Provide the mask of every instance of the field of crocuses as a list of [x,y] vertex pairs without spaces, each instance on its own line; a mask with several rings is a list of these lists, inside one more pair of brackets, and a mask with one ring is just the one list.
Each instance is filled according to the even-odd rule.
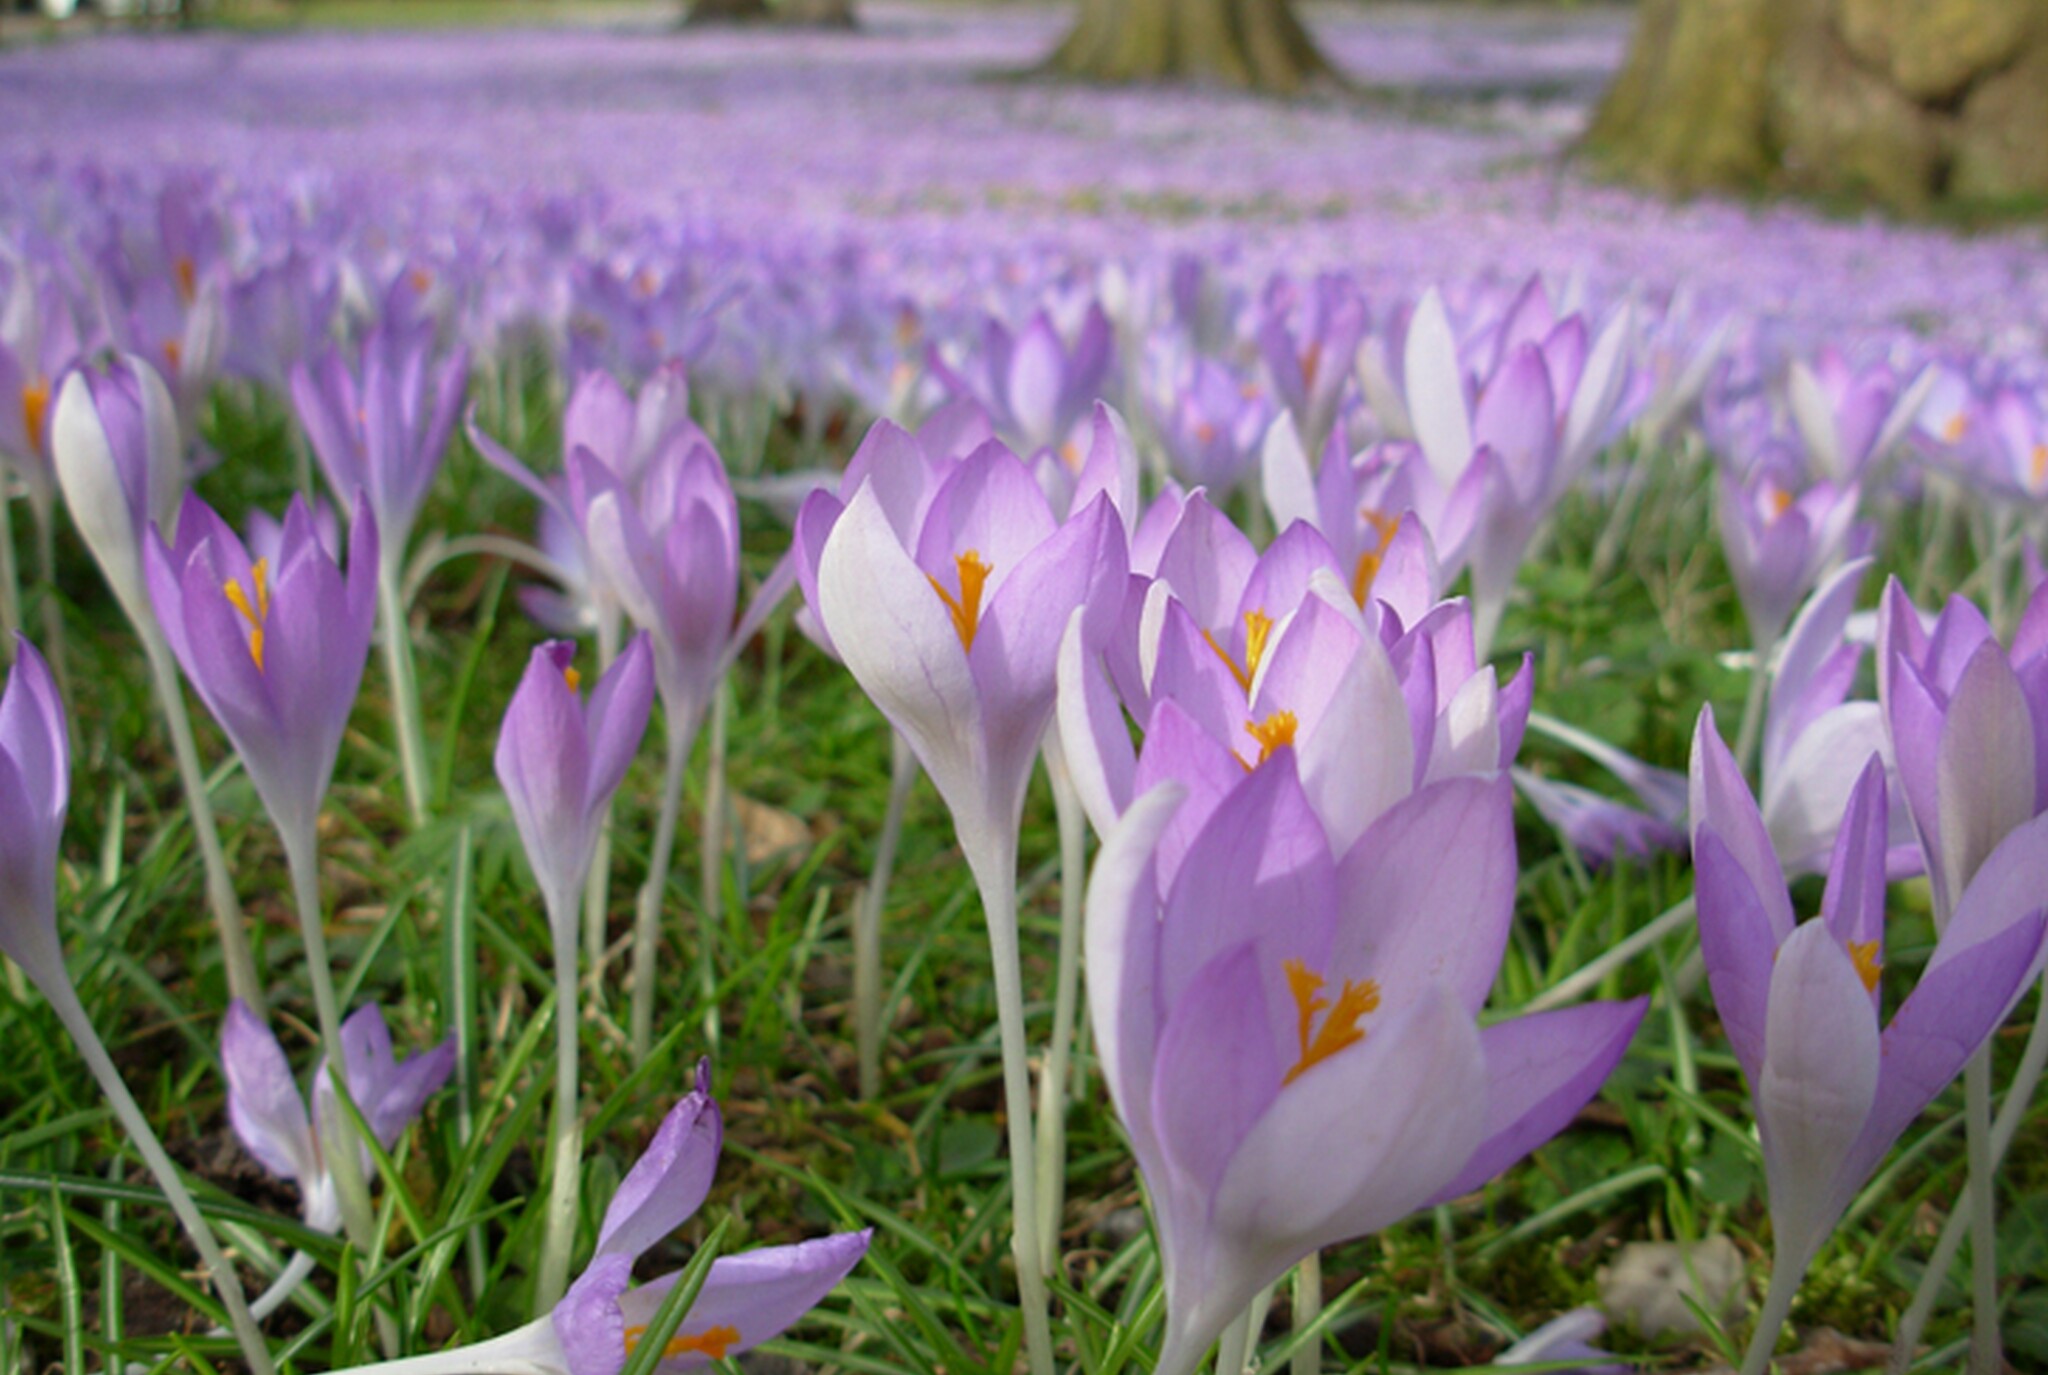
[[1067,21],[1059,10],[866,3],[860,34],[671,32],[660,10],[535,31],[106,34],[0,52],[0,615],[9,643],[0,744],[0,1370],[668,1374],[702,1366],[873,1375],[1235,1375],[1473,1368],[1805,1371],[2048,1368],[2048,1028],[2037,989],[2048,952],[2048,235],[2029,225],[1972,237],[1779,205],[1664,205],[1584,180],[1561,155],[1626,43],[1628,13],[1401,7],[1310,12],[1358,92],[1295,104],[1022,80]]

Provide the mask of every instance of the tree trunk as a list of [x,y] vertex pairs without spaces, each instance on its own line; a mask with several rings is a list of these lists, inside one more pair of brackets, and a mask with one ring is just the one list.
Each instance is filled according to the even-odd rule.
[[1335,82],[1338,77],[1294,13],[1289,0],[1082,0],[1078,22],[1045,64],[1050,72],[1090,80],[1113,82],[1184,81],[1287,94],[1317,82]]
[[1631,51],[1586,135],[1585,152],[1613,173],[1679,194],[1708,190],[1782,190],[1835,198],[1871,199],[1897,210],[1922,210],[1944,199],[1977,204],[2037,204],[2048,188],[2048,0],[1643,0]]
[[692,0],[683,21],[686,26],[768,23],[774,17],[765,0]]

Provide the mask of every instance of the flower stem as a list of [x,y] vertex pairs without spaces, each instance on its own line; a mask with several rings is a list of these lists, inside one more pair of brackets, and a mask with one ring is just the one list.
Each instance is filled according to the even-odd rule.
[[1788,1316],[1804,1275],[1805,1266],[1783,1264],[1785,1257],[1776,1257],[1766,1297],[1739,1375],[1766,1375],[1780,1332]]
[[870,877],[855,908],[853,933],[855,1026],[860,1097],[871,1101],[879,1095],[881,1078],[880,1061],[884,1026],[881,957],[881,922],[911,790],[919,774],[916,757],[905,737],[891,728],[891,776],[887,807]]
[[1086,874],[1086,818],[1070,780],[1063,752],[1055,740],[1049,738],[1044,756],[1054,802],[1060,845],[1060,927],[1053,1022],[1040,1088],[1037,1125],[1037,1165],[1043,1272],[1051,1274],[1059,1262],[1059,1240],[1064,1208],[1067,1084],[1077,1012]]
[[1251,1314],[1249,1308],[1233,1318],[1218,1337],[1215,1375],[1243,1375],[1246,1359],[1251,1343]]
[[259,1322],[282,1306],[312,1272],[315,1262],[310,1252],[298,1251],[264,1292],[249,1305],[251,1316]]
[[[310,829],[279,827],[287,861],[326,1067],[333,1082],[352,1095],[341,1037],[341,1017],[325,935],[319,888],[316,839]],[[322,1152],[333,1179],[346,1234],[359,1254],[359,1264],[366,1267],[382,1252],[367,1182],[363,1175],[362,1154],[347,1114],[339,1111],[321,1123]],[[376,1309],[381,1339],[388,1356],[396,1353],[398,1332],[388,1313]]]
[[380,561],[378,580],[379,608],[386,668],[397,729],[401,773],[411,826],[417,831],[428,818],[428,782],[422,712],[411,649],[409,620],[401,591],[401,550],[397,549]]
[[694,723],[678,710],[676,702],[664,703],[665,751],[661,801],[647,878],[638,896],[632,943],[630,986],[630,1039],[632,1062],[636,1066],[645,1061],[653,1041],[656,959],[663,899],[669,879],[685,772],[694,734]]
[[977,881],[991,947],[1001,1048],[1013,1207],[1012,1255],[1016,1266],[1030,1375],[1052,1375],[1054,1368],[1049,1321],[1049,1300],[1041,1265],[1043,1254],[1038,1238],[1031,1094],[1027,1058],[1015,881],[1015,840],[1010,839],[986,846],[969,845],[969,862]]
[[[1910,1306],[1900,1320],[1886,1375],[1904,1375],[1914,1358],[1920,1337],[1963,1240],[1970,1213],[1959,1207],[1949,1213]],[[2043,979],[2042,996],[2020,1062],[1991,1129],[1990,1160],[1994,1170],[2003,1159],[2038,1086],[2044,1069],[2048,1067],[2048,979]]]
[[15,655],[14,633],[22,628],[22,610],[18,556],[13,531],[12,508],[13,496],[0,484],[0,639],[5,639],[0,648],[7,662],[11,663]]
[[716,951],[723,925],[722,898],[722,862],[724,853],[727,800],[728,719],[730,703],[729,682],[721,679],[713,698],[706,769],[704,815],[701,827],[700,902],[698,933],[698,981],[706,1049],[715,1056],[720,1040],[717,1002]]
[[579,1000],[577,994],[577,951],[573,897],[559,902],[550,897],[550,924],[555,946],[556,1083],[548,1148],[549,1190],[534,1306],[536,1318],[549,1314],[566,1290],[568,1266],[576,1228],[581,1151],[580,1095],[578,1073]]
[[[583,946],[591,951],[595,961],[607,947],[611,841],[610,832],[613,798],[606,798],[598,824],[597,837],[583,893]],[[599,676],[608,670],[618,656],[620,627],[617,611],[600,609],[596,633]],[[601,998],[601,980],[593,986]]]
[[[1322,1270],[1319,1251],[1312,1251],[1298,1263],[1293,1275],[1291,1310],[1293,1329],[1298,1336],[1316,1323],[1322,1311]],[[1321,1342],[1304,1340],[1297,1344],[1291,1358],[1290,1375],[1321,1375]]]
[[232,881],[228,871],[175,662],[159,628],[152,622],[137,626],[170,736],[202,863],[207,898],[221,946],[230,994],[245,1003],[261,1019],[267,1017],[267,1003]]
[[1994,1175],[1991,1135],[1991,1045],[1987,1042],[1967,1061],[1964,1073],[1968,1174],[1966,1186],[1970,1218],[1970,1239],[1972,1255],[1973,1327],[1969,1364],[1972,1375],[1997,1375],[2004,1369],[1998,1315]]
[[42,651],[63,694],[68,698],[70,690],[62,608],[55,595],[58,582],[55,553],[53,496],[39,496],[31,490],[30,505],[34,526],[38,576],[42,585],[41,614]]
[[52,979],[42,991],[72,1037],[172,1209],[206,1265],[211,1282],[219,1294],[245,1361],[256,1375],[273,1375],[274,1367],[268,1349],[247,1304],[238,1277],[164,1149],[114,1065],[68,978]]
[[1737,767],[1746,774],[1751,774],[1763,727],[1771,676],[1770,662],[1777,638],[1777,632],[1759,638],[1755,648],[1750,680],[1734,752]]

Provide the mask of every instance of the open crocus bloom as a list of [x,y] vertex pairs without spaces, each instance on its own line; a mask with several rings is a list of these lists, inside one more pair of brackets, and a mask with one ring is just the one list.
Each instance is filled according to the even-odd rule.
[[311,835],[367,658],[374,612],[378,533],[374,518],[359,497],[346,576],[323,544],[304,498],[294,497],[283,525],[276,562],[254,558],[226,522],[204,502],[188,494],[181,510],[174,546],[152,527],[145,553],[148,588],[161,626],[183,671],[229,737],[274,821],[287,837]]
[[1106,1080],[1152,1199],[1166,1275],[1168,1321],[1158,1375],[1186,1375],[1221,1329],[1263,1288],[1310,1251],[1383,1228],[1418,1208],[1473,1190],[1566,1125],[1619,1061],[1645,1004],[1592,1004],[1480,1028],[1476,1021],[1507,941],[1517,869],[1507,780],[1454,779],[1422,789],[1386,810],[1348,850],[1332,853],[1285,746],[1241,779],[1195,835],[1172,880],[1163,882],[1158,851],[1186,793],[1172,784],[1142,795],[1106,840],[1088,894],[1089,997]]
[[[496,1339],[406,1361],[414,1375],[489,1371],[520,1375],[618,1375],[681,1272],[632,1287],[632,1268],[641,1255],[694,1215],[709,1193],[722,1145],[722,1115],[709,1090],[709,1061],[699,1063],[695,1090],[672,1109],[623,1181],[604,1215],[595,1255],[552,1313]],[[870,1229],[719,1257],[655,1370],[671,1375],[741,1352],[781,1334],[827,1295],[867,1253]]]
[[2048,816],[2023,824],[1986,857],[1943,932],[1920,980],[1886,1026],[1880,1027],[1888,811],[1881,762],[1872,756],[1852,793],[1832,855],[1821,919],[1797,923],[1780,864],[1758,809],[1707,709],[1698,722],[1692,758],[1693,840],[1702,952],[1720,1017],[1751,1085],[1766,1167],[1779,1272],[1803,1273],[1846,1206],[1895,1141],[2004,1018],[2038,966],[2048,894]]
[[[244,1003],[233,1001],[222,1031],[222,1062],[227,1076],[229,1118],[242,1144],[271,1172],[300,1185],[302,1214],[309,1227],[332,1233],[342,1225],[341,1209],[323,1145],[338,1112],[325,1063],[316,1070],[310,1115],[277,1038]],[[381,1011],[373,1005],[358,1010],[341,1025],[341,1040],[351,1097],[386,1151],[455,1069],[456,1043],[452,1034],[437,1046],[402,1063],[396,1059]],[[361,1147],[365,1170],[371,1161],[367,1147]]]

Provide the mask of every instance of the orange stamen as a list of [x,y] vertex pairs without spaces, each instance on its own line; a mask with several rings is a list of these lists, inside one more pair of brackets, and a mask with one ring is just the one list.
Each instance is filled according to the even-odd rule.
[[1062,444],[1058,450],[1060,458],[1070,471],[1077,473],[1081,471],[1085,458],[1078,446],[1071,441],[1067,441]]
[[[663,1359],[676,1359],[689,1354],[702,1354],[713,1360],[722,1360],[729,1350],[741,1342],[741,1335],[737,1328],[729,1326],[717,1326],[697,1335],[677,1335],[663,1349]],[[647,1328],[644,1324],[626,1328],[624,1335],[625,1352],[630,1356],[644,1338]]]
[[949,610],[954,627],[965,649],[970,651],[978,629],[982,597],[992,566],[983,561],[977,551],[969,550],[956,556],[955,562],[961,592],[957,598],[935,577],[927,575],[929,581]]
[[181,367],[182,353],[182,344],[180,340],[174,339],[166,339],[162,345],[162,349],[174,379]]
[[1246,629],[1246,648],[1244,664],[1240,665],[1217,641],[1211,632],[1205,630],[1202,635],[1211,648],[1224,663],[1249,700],[1253,683],[1263,658],[1274,623],[1263,611],[1255,609],[1243,613]]
[[1305,382],[1313,384],[1318,373],[1323,350],[1323,343],[1319,340],[1310,343],[1300,358],[1301,371]]
[[38,376],[23,387],[21,400],[22,412],[28,443],[40,453],[43,447],[43,431],[51,396],[51,386],[47,379]]
[[1882,965],[1878,956],[1879,941],[1857,942],[1851,941],[1847,947],[1855,968],[1867,991],[1875,992],[1881,976]]
[[251,567],[250,580],[254,590],[254,603],[238,579],[230,579],[223,586],[224,596],[249,625],[249,648],[252,659],[259,671],[264,670],[265,623],[271,606],[267,582],[267,559],[257,559]]
[[1768,519],[1774,522],[1785,514],[1794,504],[1793,494],[1788,490],[1767,482],[1764,486],[1764,493],[1768,511]]
[[579,691],[581,678],[580,671],[572,665],[563,667],[563,677],[567,686],[572,693]]
[[1958,442],[1966,435],[1969,425],[1968,413],[1960,410],[1950,416],[1943,425],[1941,431],[1944,441],[1953,444]]
[[431,273],[423,268],[412,268],[408,274],[408,281],[417,295],[425,296],[433,286],[434,279]]
[[2031,447],[2029,457],[2030,485],[2037,488],[2048,482],[2048,443],[2038,443]]
[[176,289],[180,302],[189,306],[196,296],[196,267],[191,257],[180,255],[175,261],[173,266]]
[[1375,548],[1361,553],[1355,565],[1351,588],[1354,601],[1362,610],[1367,605],[1373,583],[1383,564],[1386,551],[1399,527],[1400,516],[1389,517],[1371,507],[1360,507],[1360,518],[1376,532],[1379,541]]
[[1195,436],[1199,443],[1206,445],[1214,441],[1218,433],[1216,425],[1205,420],[1198,423],[1195,429]]
[[1247,767],[1247,771],[1267,761],[1276,749],[1293,744],[1298,723],[1294,712],[1282,710],[1274,712],[1261,721],[1246,721],[1245,730],[1261,746],[1256,761]]
[[[1284,1077],[1283,1085],[1290,1084],[1309,1068],[1366,1037],[1356,1022],[1379,1007],[1380,995],[1378,983],[1370,979],[1356,983],[1346,980],[1333,1005],[1329,999],[1317,996],[1326,984],[1326,977],[1314,973],[1298,960],[1287,960],[1283,967],[1299,1013],[1300,1058]],[[1319,1030],[1314,1027],[1315,1014],[1329,1011]]]

